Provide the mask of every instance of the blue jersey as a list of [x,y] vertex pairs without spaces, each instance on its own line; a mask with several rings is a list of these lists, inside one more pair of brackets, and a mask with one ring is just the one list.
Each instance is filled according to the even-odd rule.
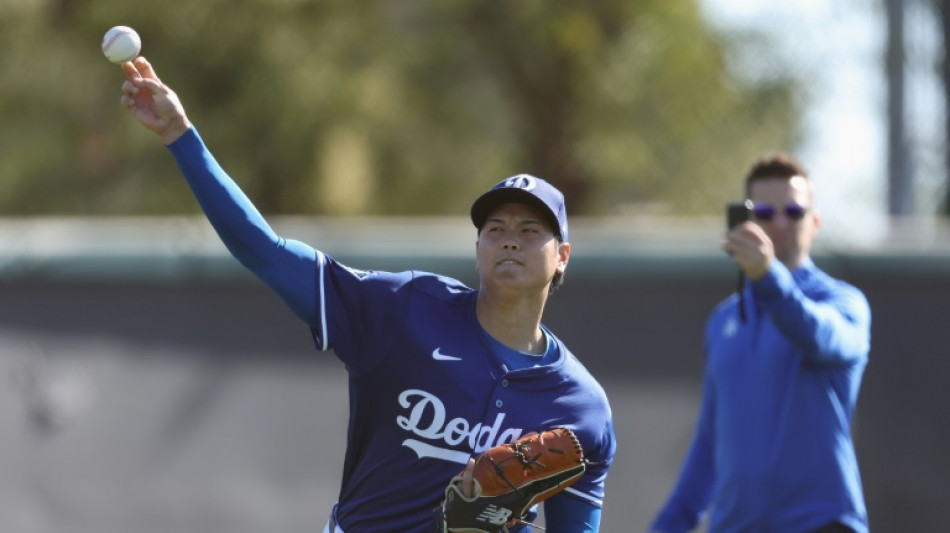
[[857,289],[822,272],[809,260],[793,273],[776,260],[764,278],[746,287],[747,322],[740,321],[735,295],[716,308],[706,329],[707,358],[701,410],[694,440],[673,493],[652,527],[666,533],[680,533],[694,528],[710,504],[709,532],[721,533],[760,532],[801,533],[838,521],[859,533],[867,533],[867,517],[850,427],[870,346],[870,310],[864,295]]
[[349,533],[431,532],[435,525],[435,510],[450,479],[464,467],[470,457],[498,444],[510,442],[529,432],[567,426],[577,434],[587,457],[595,463],[575,484],[546,503],[546,510],[553,505],[556,513],[580,503],[600,509],[603,501],[605,480],[616,446],[608,400],[601,386],[560,340],[544,327],[550,351],[538,364],[515,369],[495,349],[474,315],[477,292],[455,280],[424,272],[393,273],[352,269],[302,243],[277,237],[212,157],[193,128],[170,147],[204,211],[229,250],[274,290],[309,327],[318,350],[332,350],[345,365],[349,376],[350,416],[342,481],[335,517],[341,529]]

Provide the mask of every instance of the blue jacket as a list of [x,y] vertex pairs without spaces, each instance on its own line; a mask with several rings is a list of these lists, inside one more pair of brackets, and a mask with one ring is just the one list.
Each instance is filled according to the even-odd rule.
[[870,308],[863,294],[856,288],[827,275],[809,261],[792,273],[777,260],[763,279],[747,285],[744,292],[747,322],[740,321],[736,294],[720,304],[711,315],[706,328],[706,362],[701,409],[694,439],[674,491],[652,526],[653,530],[674,533],[693,530],[710,506],[709,529],[711,533],[743,532],[802,533],[838,520],[860,533],[867,533],[867,517],[850,427],[870,346]]

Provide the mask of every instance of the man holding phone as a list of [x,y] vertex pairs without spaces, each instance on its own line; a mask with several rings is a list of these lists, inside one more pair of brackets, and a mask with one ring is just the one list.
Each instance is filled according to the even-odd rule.
[[[696,433],[674,489],[652,525],[653,532],[680,533],[694,529],[710,508],[708,532],[868,533],[867,515],[850,427],[870,346],[870,307],[860,290],[819,270],[810,258],[811,245],[821,221],[813,206],[812,183],[799,163],[786,154],[769,154],[755,163],[745,179],[749,221],[741,222],[740,209],[730,209],[730,228],[722,245],[747,280],[739,292],[717,305],[706,326],[706,357],[702,399]],[[742,306],[747,320],[740,319]]]

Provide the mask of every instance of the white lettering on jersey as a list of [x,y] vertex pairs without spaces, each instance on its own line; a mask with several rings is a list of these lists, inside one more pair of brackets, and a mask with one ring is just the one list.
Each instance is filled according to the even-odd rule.
[[[523,432],[523,428],[509,428],[502,430],[505,413],[499,413],[491,426],[480,423],[473,425],[463,418],[459,417],[448,420],[443,402],[433,394],[417,389],[409,389],[399,395],[398,400],[401,407],[408,409],[408,416],[397,416],[396,421],[400,428],[430,442],[426,442],[411,438],[404,440],[403,445],[415,451],[419,458],[428,457],[466,464],[469,457],[468,453],[441,447],[431,441],[441,442],[448,446],[456,446],[466,440],[469,447],[477,454],[499,444],[516,441]],[[425,419],[430,422],[425,426]]]
[[470,454],[463,451],[457,451],[441,448],[412,439],[405,439],[402,444],[415,452],[418,458],[429,457],[462,464],[467,464]]

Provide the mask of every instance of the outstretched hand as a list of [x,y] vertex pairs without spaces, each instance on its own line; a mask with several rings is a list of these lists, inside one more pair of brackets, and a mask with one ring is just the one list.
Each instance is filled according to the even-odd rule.
[[161,82],[150,64],[144,57],[140,56],[131,61],[121,64],[127,78],[123,83],[121,102],[143,126],[157,134],[166,145],[171,144],[187,131],[191,125],[175,92]]

